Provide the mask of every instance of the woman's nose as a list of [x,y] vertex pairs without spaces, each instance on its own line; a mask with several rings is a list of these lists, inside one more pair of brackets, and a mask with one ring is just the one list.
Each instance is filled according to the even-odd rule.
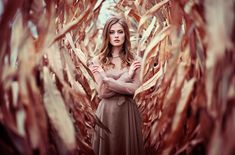
[[115,36],[116,37],[118,37],[118,33],[116,31]]

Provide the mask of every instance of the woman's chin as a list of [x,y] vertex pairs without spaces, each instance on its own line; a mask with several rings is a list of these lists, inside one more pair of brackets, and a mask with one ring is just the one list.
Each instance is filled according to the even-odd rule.
[[123,45],[123,43],[113,43],[112,46],[117,47],[119,47]]

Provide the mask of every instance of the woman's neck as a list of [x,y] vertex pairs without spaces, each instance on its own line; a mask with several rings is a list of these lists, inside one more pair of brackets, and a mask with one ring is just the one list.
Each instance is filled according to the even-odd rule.
[[120,55],[121,47],[113,47],[112,50],[112,56],[115,57],[119,56]]

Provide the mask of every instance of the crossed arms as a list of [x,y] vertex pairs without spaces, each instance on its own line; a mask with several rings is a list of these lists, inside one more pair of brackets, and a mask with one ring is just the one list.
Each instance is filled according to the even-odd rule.
[[136,89],[139,87],[140,83],[139,77],[140,69],[140,61],[134,61],[131,65],[128,71],[128,75],[127,73],[122,74],[121,76],[116,79],[112,78],[113,77],[108,77],[102,67],[98,64],[91,64],[89,67],[93,74],[96,82],[97,84],[97,90],[100,98],[108,98],[113,96],[117,94],[123,94],[130,95],[134,94]]

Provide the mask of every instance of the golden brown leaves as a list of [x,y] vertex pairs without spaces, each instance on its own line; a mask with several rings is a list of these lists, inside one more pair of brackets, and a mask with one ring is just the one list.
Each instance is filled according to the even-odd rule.
[[[234,72],[235,68],[234,43],[234,2],[230,0],[225,1],[219,0],[189,1],[181,0],[145,1],[141,0],[131,1],[124,0],[112,4],[112,10],[117,10],[116,14],[123,14],[129,24],[131,32],[132,50],[143,58],[141,72],[142,85],[135,91],[135,97],[143,119],[143,130],[146,152],[154,154],[234,154],[235,143],[232,136],[234,132],[235,87]],[[57,154],[72,153],[76,149],[78,154],[92,154],[91,143],[92,130],[95,122],[102,127],[109,131],[94,115],[94,111],[99,101],[96,95],[94,81],[85,61],[94,56],[100,47],[100,32],[97,25],[99,11],[103,4],[104,0],[94,1],[89,0],[77,1],[29,1],[19,1],[3,1],[4,5],[0,20],[0,32],[2,41],[0,43],[0,81],[0,128],[2,132],[0,136],[0,147],[4,152],[15,154],[33,154],[36,149],[40,155],[46,152]],[[10,139],[12,144],[6,143]]]
[[62,140],[64,143],[65,147],[69,150],[74,150],[76,145],[75,136],[75,132],[73,124],[66,109],[66,107],[63,99],[60,93],[57,89],[53,81],[52,80],[52,74],[50,74],[49,69],[45,67],[43,67],[44,92],[43,97],[45,108],[47,112],[49,119],[50,123],[52,124],[59,136]]
[[[143,84],[136,92],[136,98],[143,117],[144,125],[143,131],[147,150],[159,154],[178,154],[183,153],[188,154],[193,153],[200,154],[207,153],[204,149],[209,149],[208,154],[233,154],[234,150],[230,149],[235,145],[231,137],[227,143],[225,152],[221,146],[226,143],[225,141],[227,134],[234,130],[223,124],[233,119],[232,112],[227,115],[224,109],[232,108],[231,101],[234,101],[234,95],[228,97],[228,91],[235,87],[227,84],[234,80],[234,71],[232,74],[231,67],[234,70],[234,47],[231,46],[231,32],[235,28],[231,23],[234,19],[234,11],[230,8],[235,5],[230,1],[226,2],[222,1],[211,1],[209,0],[204,3],[189,1],[191,2],[181,1],[170,1],[168,5],[162,9],[165,16],[167,22],[173,29],[169,32],[160,33],[166,28],[166,23],[163,23],[164,27],[162,31],[156,35],[157,37],[164,36],[162,40],[157,42],[155,37],[148,38],[148,43],[143,55],[143,61],[141,73],[141,78],[144,79]],[[156,65],[152,66],[154,61],[162,67],[158,72]],[[222,18],[224,15],[224,10],[228,10],[229,14],[226,18]],[[142,21],[147,21],[147,16],[139,23],[147,28],[148,24],[142,24]],[[222,126],[226,129],[224,134],[222,130]],[[202,146],[204,150],[196,150]],[[162,74],[162,80],[158,77]],[[205,18],[209,23],[204,22]],[[157,57],[157,61],[152,58]],[[155,49],[153,48],[157,48],[158,54]],[[224,24],[228,24],[228,28]]]

